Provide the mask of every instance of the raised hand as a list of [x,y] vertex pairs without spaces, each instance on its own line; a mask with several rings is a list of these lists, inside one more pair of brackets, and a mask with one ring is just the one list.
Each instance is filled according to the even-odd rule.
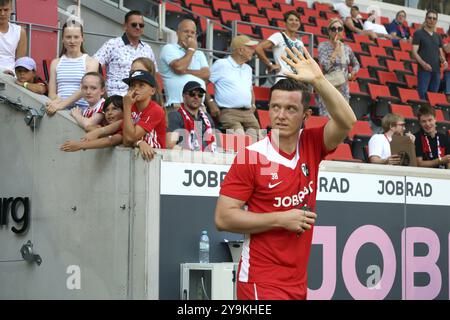
[[285,74],[289,77],[295,80],[307,83],[312,83],[321,79],[325,77],[324,76],[319,66],[313,58],[312,58],[307,50],[303,50],[304,54],[300,53],[298,49],[294,47],[292,52],[289,48],[286,48],[286,51],[290,58],[290,59],[284,56],[280,57],[290,66],[296,70],[296,74],[288,72]]

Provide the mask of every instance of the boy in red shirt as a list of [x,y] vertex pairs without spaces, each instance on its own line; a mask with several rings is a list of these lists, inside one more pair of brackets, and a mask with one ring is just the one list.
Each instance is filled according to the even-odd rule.
[[156,91],[156,82],[154,78],[149,72],[141,70],[136,70],[127,78],[122,80],[130,86],[127,94],[124,98],[124,103],[123,107],[124,111],[123,130],[123,143],[127,146],[139,146],[140,141],[144,141],[152,148],[166,148],[166,120],[164,111],[161,106],[151,100]]

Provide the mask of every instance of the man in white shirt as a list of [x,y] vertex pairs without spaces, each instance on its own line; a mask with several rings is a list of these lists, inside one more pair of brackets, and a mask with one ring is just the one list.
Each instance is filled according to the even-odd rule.
[[12,9],[12,0],[0,0],[0,71],[10,74],[14,76],[15,62],[18,58],[26,56],[27,50],[27,38],[25,30],[20,26],[9,22]]
[[235,133],[243,134],[244,130],[254,138],[256,139],[259,128],[259,124],[254,114],[255,110],[254,96],[252,84],[252,69],[246,62],[251,60],[258,42],[244,35],[234,37],[231,43],[231,48],[232,52],[229,57],[215,61],[211,68],[211,75],[209,80],[215,85],[215,100],[220,109],[220,120],[223,129],[231,129]]
[[[383,117],[382,122],[383,134],[377,134],[373,135],[369,141],[368,147],[369,151],[369,163],[381,164],[400,165],[400,155],[391,155],[391,151],[390,144],[394,135],[404,135],[405,129],[405,123],[404,118],[397,114],[388,113]],[[407,137],[408,136],[413,144],[415,140],[415,136],[409,132],[405,134]]]
[[120,37],[115,38],[108,41],[95,53],[94,57],[98,60],[101,65],[107,65],[107,70],[106,85],[108,96],[117,95],[123,96],[127,94],[128,86],[121,80],[128,77],[131,67],[132,62],[137,58],[142,57],[146,57],[153,61],[156,71],[158,70],[154,53],[149,45],[141,41],[141,37],[144,31],[145,24],[141,12],[134,10],[129,12],[125,15],[124,28],[124,34]]
[[338,11],[338,12],[343,20],[344,20],[348,17],[350,17],[350,12],[351,8],[354,4],[354,0],[345,0],[345,3],[335,3],[330,5],[331,9]]
[[179,24],[177,30],[178,44],[167,44],[161,48],[160,55],[160,71],[164,84],[166,100],[166,112],[168,113],[177,110],[183,102],[182,89],[189,81],[194,81],[200,83],[202,88],[206,90],[205,81],[208,80],[210,74],[209,67],[207,60],[203,52],[199,51],[196,36],[196,25],[194,21],[189,19],[184,19]]

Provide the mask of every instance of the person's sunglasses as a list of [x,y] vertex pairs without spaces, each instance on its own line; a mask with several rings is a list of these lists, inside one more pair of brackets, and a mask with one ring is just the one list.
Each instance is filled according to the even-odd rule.
[[333,32],[341,32],[343,31],[343,27],[330,27],[329,30]]
[[139,25],[140,29],[142,29],[146,26],[145,25],[144,23],[137,23],[133,22],[132,24],[131,22],[131,26],[134,28],[137,28]]
[[429,16],[428,18],[427,16],[427,19],[432,20],[437,20],[437,17],[433,17]]
[[199,98],[203,98],[204,94],[205,93],[197,92],[190,92],[188,93],[190,97],[194,97],[197,96]]

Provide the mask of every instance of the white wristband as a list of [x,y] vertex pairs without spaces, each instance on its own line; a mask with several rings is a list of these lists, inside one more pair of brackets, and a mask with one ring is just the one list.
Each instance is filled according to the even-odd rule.
[[188,50],[191,51],[195,52],[196,50],[193,48],[189,47]]

